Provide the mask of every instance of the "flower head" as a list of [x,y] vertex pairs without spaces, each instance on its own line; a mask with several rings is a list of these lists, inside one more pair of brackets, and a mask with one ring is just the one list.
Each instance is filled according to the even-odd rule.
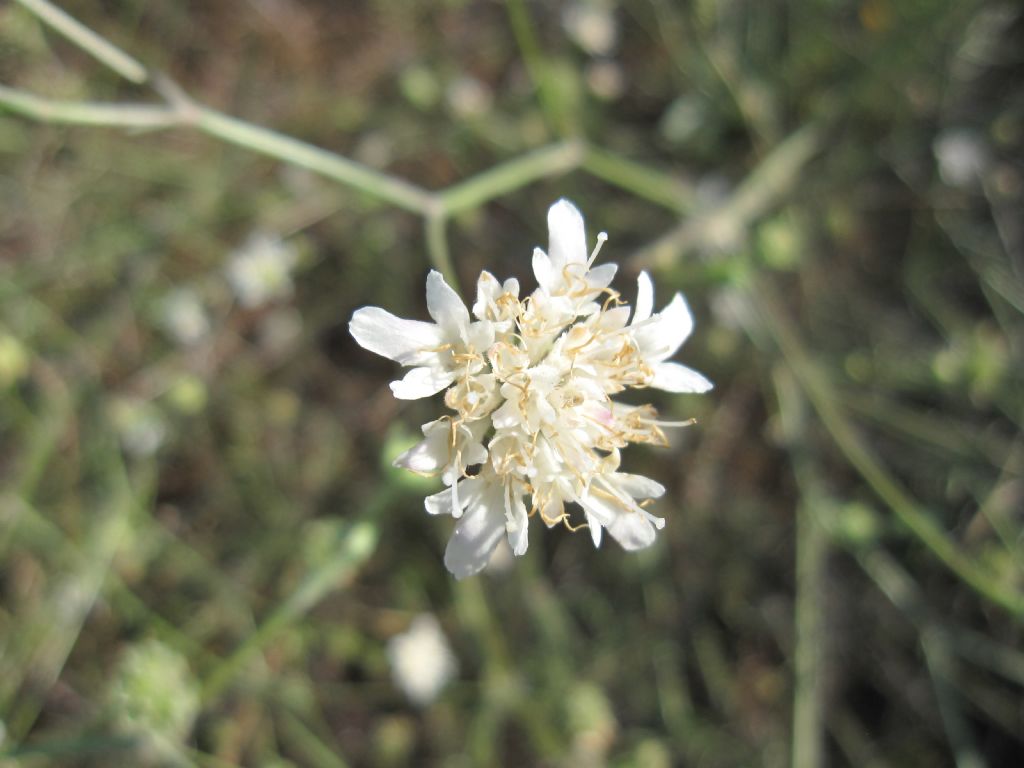
[[402,319],[374,306],[355,311],[349,329],[360,346],[412,368],[403,379],[390,384],[396,398],[417,399],[446,390],[444,401],[451,413],[423,426],[424,440],[395,459],[396,466],[441,478],[446,487],[424,501],[428,513],[450,515],[458,520],[445,554],[445,565],[458,579],[481,571],[503,535],[517,557],[527,552],[529,519],[538,516],[549,528],[560,523],[573,530],[568,505],[580,507],[596,546],[605,530],[628,551],[650,546],[665,521],[644,509],[647,501],[661,496],[665,489],[652,479],[619,471],[620,451],[631,443],[668,444],[662,428],[692,423],[660,421],[652,406],[630,406],[612,400],[612,396],[631,388],[652,387],[675,393],[702,393],[713,387],[702,374],[670,360],[693,330],[693,319],[681,293],[655,314],[653,284],[647,273],[640,273],[637,301],[632,311],[609,286],[616,272],[615,264],[593,265],[606,235],[601,232],[594,252],[588,252],[583,217],[571,203],[561,199],[548,210],[549,248],[534,250],[532,267],[539,287],[522,300],[516,279],[501,282],[487,271],[480,274],[472,314],[436,270],[427,277],[427,306],[433,323]]

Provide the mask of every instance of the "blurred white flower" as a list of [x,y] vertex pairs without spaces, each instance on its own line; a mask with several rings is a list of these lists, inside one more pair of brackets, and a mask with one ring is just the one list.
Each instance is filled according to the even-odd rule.
[[451,81],[446,90],[446,99],[449,107],[455,115],[461,118],[474,118],[486,114],[491,108],[493,101],[493,93],[485,84],[476,78],[469,76],[463,76]]
[[415,617],[407,631],[389,639],[387,651],[393,678],[397,687],[416,705],[424,706],[432,702],[457,672],[457,662],[437,621],[431,614],[421,614]]
[[614,50],[618,39],[618,29],[612,9],[603,3],[593,1],[587,2],[581,0],[566,7],[562,16],[563,27],[569,37],[587,53],[593,56],[606,56]]
[[126,396],[115,398],[110,405],[110,416],[123,447],[127,453],[139,457],[152,456],[163,444],[167,435],[167,428],[165,420],[159,408],[145,400]]
[[375,306],[355,311],[349,331],[362,347],[413,368],[403,379],[390,384],[397,398],[414,399],[429,396],[447,388],[445,403],[453,412],[423,426],[423,440],[397,458],[394,464],[420,474],[440,477],[447,488],[424,500],[429,514],[448,514],[458,520],[445,554],[445,565],[458,579],[483,570],[500,540],[505,537],[516,557],[527,552],[529,518],[538,515],[548,528],[561,523],[572,530],[566,505],[579,505],[596,546],[606,529],[627,551],[648,547],[665,521],[644,509],[648,500],[661,496],[665,489],[652,479],[618,471],[621,449],[631,443],[668,444],[661,428],[691,423],[660,421],[653,407],[619,404],[610,397],[629,388],[652,387],[675,393],[703,393],[713,386],[702,374],[670,360],[690,334],[694,322],[681,293],[655,314],[653,282],[645,272],[639,275],[637,302],[633,312],[609,286],[617,269],[614,264],[592,266],[607,235],[601,233],[593,253],[588,254],[583,218],[574,205],[562,199],[548,210],[549,250],[534,249],[533,270],[539,287],[529,296],[520,300],[517,280],[499,281],[487,271],[480,275],[472,314],[437,271],[427,277],[427,308],[435,323],[401,319]]
[[256,233],[250,237],[244,246],[232,254],[226,268],[226,275],[239,303],[248,308],[254,308],[276,300],[289,298],[293,291],[292,274],[297,258],[295,250],[278,237],[264,233]]
[[210,329],[210,323],[205,309],[195,291],[189,288],[178,288],[168,293],[160,302],[160,321],[163,328],[174,340],[183,345],[192,345],[206,337]]
[[181,762],[174,759],[180,752],[199,712],[199,688],[186,659],[174,649],[155,639],[148,639],[128,647],[110,681],[107,697],[112,716],[121,730],[140,739],[140,747],[152,758],[148,762],[164,765]]
[[933,149],[942,179],[946,184],[956,187],[967,187],[979,182],[988,163],[988,155],[985,145],[975,132],[963,129],[945,131],[934,142]]
[[621,97],[626,92],[626,81],[625,74],[622,68],[617,62],[605,59],[590,62],[585,69],[585,80],[590,91],[599,98],[606,101],[613,101]]

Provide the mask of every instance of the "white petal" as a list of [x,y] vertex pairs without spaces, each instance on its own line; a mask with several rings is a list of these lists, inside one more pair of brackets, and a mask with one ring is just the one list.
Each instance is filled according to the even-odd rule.
[[661,497],[665,492],[665,487],[653,480],[644,476],[626,473],[616,473],[613,477],[619,489],[633,498],[645,499]]
[[617,264],[611,263],[606,263],[595,267],[589,270],[586,274],[586,282],[591,289],[596,292],[602,290],[608,286],[613,280],[618,268]]
[[554,271],[551,260],[545,252],[539,248],[535,248],[533,253],[532,262],[533,271],[538,284],[544,290],[550,292],[555,288],[553,282],[561,276]]
[[[427,512],[432,515],[453,515],[452,495],[449,487],[445,489],[437,493],[427,496],[424,501],[424,505]],[[460,515],[463,510],[459,510]]]
[[565,265],[575,263],[587,263],[588,257],[583,217],[577,208],[564,197],[551,206],[548,213],[549,243],[549,256],[555,271],[559,274]]
[[448,514],[457,518],[461,517],[466,506],[471,503],[475,503],[479,496],[483,482],[477,478],[467,478],[459,481],[460,509],[455,510],[452,503],[453,497],[450,487],[426,497],[424,504],[426,511],[432,515]]
[[500,429],[513,427],[521,423],[523,417],[521,411],[517,402],[512,400],[506,400],[506,402],[491,415],[491,419],[496,429]]
[[511,508],[506,507],[506,528],[509,544],[515,556],[522,556],[528,549],[528,527],[529,519],[522,497],[517,494],[511,494]]
[[424,425],[422,429],[425,436],[423,440],[396,458],[393,463],[394,467],[404,468],[422,474],[434,474],[440,471],[449,463],[450,455],[448,440],[448,429],[447,422],[439,420]]
[[631,551],[642,549],[648,547],[655,542],[656,534],[655,527],[647,517],[637,512],[628,512],[619,515],[608,527],[609,532],[624,549]]
[[[664,527],[664,520],[655,517],[627,499],[612,500],[596,494],[592,495],[588,493],[579,499],[587,514],[588,521],[592,528],[596,521],[608,529],[610,535],[617,540],[624,549],[633,550],[645,548],[655,541],[655,529]],[[606,481],[607,485],[604,490],[614,490],[614,483]],[[621,483],[623,477],[617,473],[613,478]],[[641,476],[628,476],[627,484]]]
[[354,313],[349,325],[350,332],[360,346],[372,352],[406,365],[422,364],[434,356],[434,352],[423,352],[437,347],[442,343],[441,329],[436,325],[420,321],[398,318],[385,310],[377,307],[364,307]]
[[430,316],[443,328],[452,333],[458,334],[466,329],[469,323],[469,313],[460,297],[445,281],[441,273],[435,270],[431,270],[427,277],[426,288],[427,306]]
[[681,364],[661,362],[653,366],[654,376],[650,386],[666,391],[676,393],[703,393],[713,389],[713,384],[701,374],[690,368]]
[[595,520],[591,520],[590,514],[586,513],[588,520],[588,525],[595,548],[599,548],[601,543],[603,527],[600,523]]
[[602,526],[606,526],[610,524],[621,511],[621,510],[610,505],[608,501],[601,497],[590,495],[589,492],[579,498],[579,503],[583,507],[587,517],[588,522],[593,529],[595,522]]
[[659,359],[664,360],[673,355],[682,345],[692,331],[694,323],[692,315],[682,294],[677,293],[669,304],[659,315],[660,319],[656,324],[662,336],[659,340],[661,346],[667,349]]
[[390,387],[395,397],[399,399],[412,400],[430,396],[440,391],[453,382],[455,376],[454,372],[448,372],[430,367],[420,367],[411,369],[400,381],[391,382]]
[[630,310],[628,306],[620,306],[618,307],[613,307],[601,313],[596,322],[595,327],[606,333],[619,330],[624,327],[628,322]]
[[656,363],[667,359],[676,352],[689,335],[693,327],[692,316],[681,294],[677,294],[668,306],[660,313],[654,315],[638,326],[634,323],[633,336],[643,357],[649,362]]
[[492,274],[485,270],[481,274],[478,278],[476,300],[472,308],[473,315],[480,321],[484,318],[488,305],[495,300],[500,293],[501,289],[500,284]]
[[638,277],[638,293],[632,322],[637,323],[641,322],[649,318],[652,312],[654,295],[653,283],[650,277],[645,271],[641,271]]
[[493,551],[506,531],[506,522],[504,509],[502,485],[492,483],[485,492],[471,504],[455,529],[446,549],[444,560],[446,566],[456,579],[461,579],[477,573],[486,566]]
[[495,329],[494,324],[490,321],[473,322],[469,325],[464,339],[469,346],[478,351],[486,350],[494,343],[495,333]]

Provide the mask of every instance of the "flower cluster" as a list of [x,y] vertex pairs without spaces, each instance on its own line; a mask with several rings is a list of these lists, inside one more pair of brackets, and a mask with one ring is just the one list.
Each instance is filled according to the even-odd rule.
[[665,521],[645,510],[646,502],[663,494],[665,488],[650,478],[619,471],[621,449],[630,443],[667,444],[662,428],[690,423],[660,421],[653,407],[616,403],[611,397],[629,388],[652,387],[675,393],[701,393],[713,387],[702,374],[669,360],[693,330],[692,316],[680,293],[660,313],[653,313],[653,284],[646,272],[639,275],[638,297],[632,311],[609,286],[617,269],[615,264],[593,265],[606,234],[600,233],[594,253],[588,254],[583,218],[574,205],[562,199],[548,210],[549,250],[534,249],[533,269],[539,287],[523,299],[516,279],[501,282],[486,271],[481,274],[471,312],[436,270],[427,275],[427,309],[434,323],[402,319],[374,306],[357,310],[349,329],[361,347],[412,368],[403,378],[390,384],[396,398],[419,399],[445,390],[445,404],[453,412],[422,426],[424,439],[395,460],[395,465],[423,475],[439,476],[447,488],[425,499],[426,511],[459,519],[445,554],[445,565],[458,579],[481,571],[503,534],[517,557],[527,551],[529,518],[538,516],[549,528],[561,523],[574,530],[566,505],[580,506],[596,547],[605,529],[628,551],[648,547]]

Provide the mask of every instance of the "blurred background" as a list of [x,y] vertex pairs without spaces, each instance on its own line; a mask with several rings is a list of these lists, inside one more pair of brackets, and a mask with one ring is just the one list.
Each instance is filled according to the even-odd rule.
[[[1024,296],[1024,21],[1019,3],[927,0],[569,0],[561,1],[222,0],[218,3],[66,0],[61,7],[208,108],[311,143],[426,190],[452,190],[442,219],[368,181],[339,185],[335,165],[280,162],[260,141],[217,126],[126,127],[77,103],[187,104],[172,86],[130,83],[38,19],[27,0],[0,7],[0,427],[0,765],[402,766],[1012,766],[1024,756],[1024,473],[1022,359]],[[624,464],[669,486],[654,508],[669,521],[654,547],[639,554],[538,525],[523,559],[500,554],[483,575],[456,584],[441,564],[452,521],[426,516],[421,499],[440,487],[389,467],[441,408],[440,400],[396,402],[387,387],[398,367],[359,348],[346,332],[350,313],[366,303],[425,319],[424,277],[433,263],[471,287],[482,268],[532,287],[531,248],[546,244],[546,208],[565,195],[609,238],[600,258],[621,264],[616,285],[630,301],[640,267],[654,271],[658,307],[682,289],[696,314],[697,330],[679,358],[717,382],[709,396],[638,393],[671,419],[698,418],[665,449],[630,448]]]

